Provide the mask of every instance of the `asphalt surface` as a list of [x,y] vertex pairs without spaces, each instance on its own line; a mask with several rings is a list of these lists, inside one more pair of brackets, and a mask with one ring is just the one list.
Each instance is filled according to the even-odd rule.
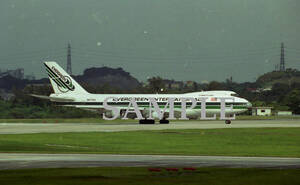
[[113,132],[126,131],[149,130],[154,130],[177,129],[206,129],[229,128],[259,128],[282,127],[300,127],[300,120],[246,120],[248,121],[235,120],[230,124],[225,124],[224,121],[178,121],[168,124],[143,125],[139,125],[134,119],[132,123],[123,123],[113,122],[110,124],[102,124],[80,123],[0,123],[0,134],[12,134],[35,133],[51,133],[74,132]]
[[253,167],[262,168],[300,168],[300,158],[288,158],[266,157],[242,157],[208,156],[181,156],[159,155],[121,155],[99,154],[20,154],[1,153],[0,156],[0,170],[13,169],[40,168],[62,168],[85,167],[115,167],[113,166],[122,167],[221,167],[244,168],[249,168]]

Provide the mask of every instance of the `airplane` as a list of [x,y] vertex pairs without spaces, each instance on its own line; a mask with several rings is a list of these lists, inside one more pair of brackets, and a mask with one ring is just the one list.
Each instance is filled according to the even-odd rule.
[[[46,99],[56,103],[56,105],[61,106],[74,107],[89,110],[98,111],[108,115],[113,113],[110,111],[106,111],[103,104],[106,98],[111,97],[112,99],[107,103],[111,106],[117,107],[120,112],[120,116],[124,114],[125,110],[129,109],[130,99],[134,98],[139,108],[143,115],[151,114],[153,119],[138,120],[140,124],[154,124],[156,119],[158,118],[156,112],[149,111],[149,98],[154,98],[156,99],[160,109],[165,107],[169,97],[178,98],[174,103],[174,112],[179,113],[181,109],[181,105],[180,98],[194,98],[198,101],[195,108],[186,110],[186,117],[199,117],[201,114],[201,103],[197,98],[207,98],[206,105],[206,115],[220,115],[220,105],[221,107],[220,97],[228,97],[232,100],[225,100],[226,108],[231,107],[231,109],[226,111],[226,115],[238,114],[246,111],[253,105],[245,99],[240,97],[233,91],[206,91],[178,94],[92,94],[88,92],[81,86],[64,70],[56,62],[50,61],[46,61],[44,64],[54,92],[48,96],[31,94],[31,96],[42,99]],[[164,114],[164,118],[158,121],[162,124],[168,124],[169,122]],[[229,119],[224,122],[229,125],[232,121]],[[188,102],[187,101],[187,107],[192,103]]]

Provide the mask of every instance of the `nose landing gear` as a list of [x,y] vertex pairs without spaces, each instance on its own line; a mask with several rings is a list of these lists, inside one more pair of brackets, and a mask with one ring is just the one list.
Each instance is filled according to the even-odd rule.
[[[155,124],[155,120],[151,119],[142,119],[144,120],[139,120],[139,124]],[[163,119],[158,122],[161,124],[169,124],[169,120]]]
[[225,124],[231,124],[231,120],[225,120]]
[[153,119],[142,119],[144,120],[139,120],[139,124],[155,124],[155,120]]

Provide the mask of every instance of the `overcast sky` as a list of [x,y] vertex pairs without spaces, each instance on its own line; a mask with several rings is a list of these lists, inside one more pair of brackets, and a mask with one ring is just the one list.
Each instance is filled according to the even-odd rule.
[[72,46],[72,65],[74,74],[81,74],[83,69],[93,66],[121,67],[140,80],[145,80],[149,77],[156,76],[178,80],[194,80],[198,82],[215,80],[222,81],[232,76],[234,81],[242,82],[255,80],[257,76],[274,69],[279,60],[280,54],[280,43],[284,41],[286,48],[286,66],[300,69],[300,0],[154,0],[0,0],[0,69],[24,68],[27,75],[32,73],[38,77],[47,77],[42,64],[42,60],[55,60],[66,68],[66,48],[69,41]]

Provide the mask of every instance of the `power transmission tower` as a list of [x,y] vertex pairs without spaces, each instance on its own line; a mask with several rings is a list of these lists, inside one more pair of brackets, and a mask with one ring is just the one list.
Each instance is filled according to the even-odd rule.
[[285,71],[285,54],[284,47],[284,43],[281,43],[281,48],[280,63],[280,71]]
[[70,43],[68,43],[67,56],[67,73],[71,75],[72,75],[72,71],[71,58],[71,47]]

